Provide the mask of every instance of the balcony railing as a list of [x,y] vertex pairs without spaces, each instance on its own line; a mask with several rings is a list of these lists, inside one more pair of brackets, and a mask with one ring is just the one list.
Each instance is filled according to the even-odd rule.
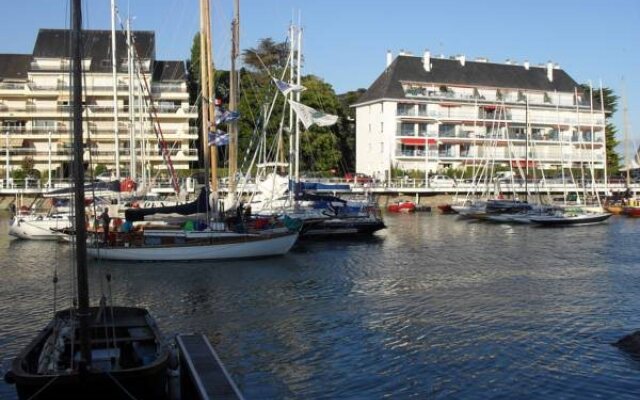
[[[0,104],[0,112],[42,112],[69,113],[71,110],[71,106],[66,105],[48,106],[30,105],[12,106],[8,106],[4,104]],[[153,106],[157,113],[177,113],[181,111],[185,113],[197,113],[197,107],[193,106],[169,105],[161,104],[157,104]],[[89,105],[84,107],[85,110],[94,113],[112,113],[114,109],[112,106],[105,106]],[[128,113],[130,108],[135,114],[142,109],[136,106],[129,108],[131,107],[119,107],[118,111]],[[143,107],[141,112],[147,113],[150,107]]]
[[[50,134],[54,135],[65,134],[71,134],[70,130],[64,127],[36,127],[32,128],[18,127],[0,127],[0,145],[2,142],[2,136],[7,133],[13,136],[21,135],[38,136],[43,136],[43,140]],[[163,134],[167,136],[176,135],[198,135],[201,129],[193,126],[185,129],[163,129]],[[91,134],[104,135],[114,135],[114,130],[109,128],[101,129],[90,128],[88,130]],[[128,133],[128,127],[124,126],[120,126],[119,133],[123,135]],[[155,134],[153,129],[145,129],[144,133],[153,137]]]
[[[405,96],[412,98],[428,98],[452,100],[457,100],[469,102],[498,102],[508,104],[514,104],[525,105],[525,99],[516,93],[502,93],[500,97],[495,94],[483,95],[457,93],[451,90],[444,91],[438,90],[431,90],[427,88],[418,88],[414,89],[405,89]],[[529,104],[551,106],[555,106],[557,102],[555,101],[553,95],[541,101],[529,96]],[[590,102],[585,99],[579,99],[577,105],[585,107],[590,107]],[[575,98],[571,105],[561,101],[560,107],[575,107],[576,103]]]

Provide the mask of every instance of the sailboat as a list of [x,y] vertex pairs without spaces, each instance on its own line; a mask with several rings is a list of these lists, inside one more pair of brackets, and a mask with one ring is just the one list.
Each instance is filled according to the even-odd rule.
[[[341,186],[310,182],[302,182],[300,178],[300,125],[307,129],[312,125],[326,127],[337,123],[338,117],[314,109],[300,102],[301,92],[306,89],[301,84],[301,56],[302,30],[291,24],[289,32],[290,36],[289,61],[280,78],[273,76],[267,71],[277,90],[271,105],[272,109],[279,94],[283,95],[283,108],[289,107],[290,138],[289,143],[289,162],[269,162],[266,158],[266,151],[262,151],[263,159],[259,167],[265,171],[271,166],[274,172],[264,173],[263,179],[256,179],[256,186],[260,193],[252,196],[250,204],[260,215],[269,215],[290,216],[300,219],[303,224],[301,236],[305,237],[316,236],[332,237],[346,235],[369,235],[386,227],[378,208],[370,199],[356,201],[340,199],[334,196],[324,195],[319,188],[333,186]],[[280,176],[276,170],[289,166],[288,177]],[[278,135],[282,139],[285,113],[283,112]],[[263,124],[262,146],[266,146],[266,124]],[[263,121],[268,120],[270,111],[263,114]],[[283,81],[289,68],[289,82]],[[283,152],[278,155],[284,158]],[[279,152],[283,144],[277,148]]]
[[209,142],[210,131],[216,132],[216,122],[214,104],[213,76],[210,69],[212,65],[210,36],[209,5],[207,1],[201,3],[201,84],[204,94],[202,104],[202,140],[204,148],[206,167],[210,160],[211,186],[206,185],[198,200],[192,204],[174,207],[163,207],[147,210],[128,210],[125,214],[127,220],[131,222],[143,219],[145,215],[177,213],[184,215],[204,213],[205,217],[187,221],[192,226],[203,222],[204,228],[198,229],[179,227],[175,229],[148,229],[130,232],[114,232],[114,239],[105,244],[94,240],[87,253],[96,258],[111,260],[146,261],[175,261],[240,259],[283,255],[293,247],[299,235],[301,224],[289,218],[282,223],[262,220],[259,227],[243,222],[240,214],[234,226],[217,220],[219,204],[217,182],[217,148]]
[[82,30],[81,0],[71,0],[71,31],[73,100],[74,158],[73,170],[75,189],[75,223],[77,230],[75,248],[75,265],[77,272],[77,306],[55,313],[53,319],[22,351],[13,361],[11,368],[5,376],[6,381],[15,384],[19,399],[157,399],[166,397],[167,372],[169,351],[156,324],[146,309],[106,305],[106,301],[96,307],[90,307],[87,266],[84,191],[84,175],[82,137]]

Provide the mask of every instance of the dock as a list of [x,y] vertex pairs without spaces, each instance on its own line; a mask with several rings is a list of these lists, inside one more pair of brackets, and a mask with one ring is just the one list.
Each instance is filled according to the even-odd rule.
[[180,385],[181,399],[193,399],[204,400],[213,399],[244,400],[243,396],[227,371],[208,339],[203,334],[181,334],[176,337],[176,342],[178,346],[180,357]]

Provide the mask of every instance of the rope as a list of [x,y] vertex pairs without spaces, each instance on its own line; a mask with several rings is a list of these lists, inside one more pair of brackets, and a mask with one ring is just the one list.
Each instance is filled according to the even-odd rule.
[[41,388],[35,393],[26,400],[29,400],[36,399],[39,395],[58,379],[61,375],[57,375],[50,380]]
[[116,384],[130,399],[135,400],[136,400],[136,397],[131,394],[113,375],[109,372],[106,372],[106,375],[110,377]]

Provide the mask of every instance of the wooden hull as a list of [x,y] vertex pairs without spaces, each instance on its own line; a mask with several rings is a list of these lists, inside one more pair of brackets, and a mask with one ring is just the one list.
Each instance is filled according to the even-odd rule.
[[222,241],[210,243],[206,241],[201,243],[193,244],[159,245],[147,245],[126,247],[122,246],[114,247],[90,247],[86,250],[89,256],[100,259],[127,261],[182,261],[235,259],[265,257],[283,255],[289,251],[298,238],[298,232],[290,232],[285,234],[267,235],[248,235],[244,238],[234,238],[230,241]]
[[[145,309],[122,307],[113,307],[114,320],[111,320],[111,308],[105,308],[100,323],[96,321],[99,308],[95,307],[90,309],[92,316],[92,350],[94,360],[91,370],[83,373],[61,369],[53,372],[38,372],[41,362],[41,353],[56,324],[69,319],[70,309],[57,313],[54,319],[25,349],[13,362],[12,367],[5,377],[8,382],[15,384],[19,399],[131,399],[165,399],[167,395],[167,371],[169,356],[168,348],[163,344],[161,335],[155,324]],[[99,335],[108,329],[116,330],[116,343],[120,356],[118,365],[114,368],[113,361],[107,359],[100,360],[97,354],[113,348],[113,340],[100,340]],[[60,356],[61,362],[70,355]],[[70,344],[65,342],[65,348],[69,348]],[[75,350],[80,346],[76,342]]]

